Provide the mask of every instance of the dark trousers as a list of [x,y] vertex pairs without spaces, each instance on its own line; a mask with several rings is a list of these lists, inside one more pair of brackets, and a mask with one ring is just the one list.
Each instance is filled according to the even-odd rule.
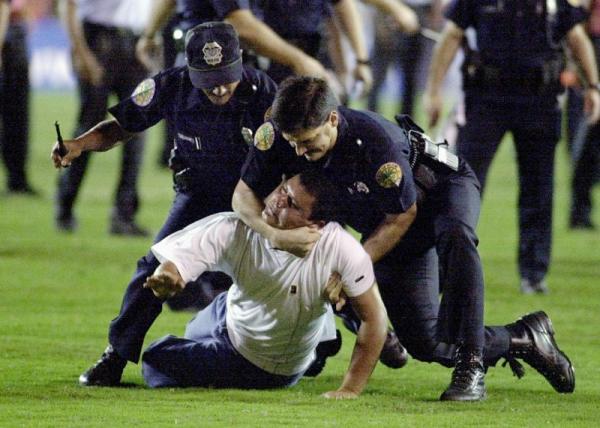
[[592,208],[592,190],[593,186],[598,180],[598,174],[600,166],[600,125],[596,124],[588,128],[584,126],[585,130],[578,137],[574,143],[572,154],[574,163],[574,169],[571,184],[572,197],[571,208],[571,217],[573,220],[580,219],[590,219]]
[[[453,366],[458,345],[483,351],[484,365],[493,367],[500,358],[508,354],[510,337],[507,328],[484,326],[483,316],[484,302],[484,286],[482,268],[477,249],[478,240],[475,231],[479,216],[480,200],[479,185],[473,173],[465,163],[461,162],[461,171],[440,183],[435,190],[429,192],[418,208],[417,218],[397,247],[375,265],[376,278],[390,320],[399,339],[413,358],[428,362],[436,362],[449,367]],[[359,328],[357,323],[344,316],[345,324],[353,329]]]
[[[109,330],[109,341],[120,356],[134,362],[138,362],[145,335],[162,309],[163,301],[155,297],[151,290],[142,288],[146,278],[150,276],[158,266],[159,262],[151,251],[138,261],[136,270],[125,292],[119,315],[111,322]],[[230,200],[226,198],[210,197],[200,194],[177,192],[167,219],[155,238],[156,242],[198,220],[214,213],[230,210]],[[230,280],[225,274],[208,272],[199,277],[204,280],[216,284],[225,284],[230,285]]]
[[[429,49],[428,45],[429,41],[420,34],[405,34],[397,30],[392,37],[386,35],[381,41],[378,37],[377,31],[372,56],[373,87],[368,97],[368,108],[372,111],[378,111],[377,106],[381,88],[385,82],[389,66],[397,66],[401,85],[401,114],[413,115],[414,105],[423,64],[422,59],[425,52]],[[417,15],[421,24],[427,26],[427,16],[430,12],[431,5],[411,7]]]
[[0,144],[2,157],[7,171],[7,187],[11,190],[21,190],[28,186],[25,168],[28,149],[29,103],[29,75],[26,40],[26,31],[24,25],[13,25],[9,26],[2,52],[2,66],[0,70],[0,113],[1,117]]
[[519,239],[518,262],[521,277],[534,281],[543,280],[549,268],[551,248],[554,162],[556,144],[560,136],[560,112],[554,98],[550,97],[514,97],[510,100],[499,98],[491,98],[489,94],[467,93],[465,98],[466,114],[466,125],[459,130],[457,151],[470,165],[484,187],[489,167],[504,135],[508,132],[512,133],[516,150],[519,176]]
[[143,375],[146,382],[150,387],[200,386],[205,387],[255,389],[265,389],[291,386],[298,382],[302,375],[285,376],[269,373],[252,364],[236,351],[228,336],[226,324],[226,292],[219,295],[210,305],[201,311],[188,323],[184,339],[169,335],[151,344],[143,353]]
[[[139,82],[146,78],[146,72],[142,65],[135,59],[135,47],[136,39],[132,34],[112,28],[83,22],[84,32],[88,45],[105,69],[105,75],[101,86],[95,86],[80,80],[79,85],[80,105],[78,123],[75,136],[79,135],[105,119],[109,96],[114,93],[120,101],[129,97]],[[137,136],[124,144],[120,172],[120,178],[115,197],[115,208],[113,215],[125,221],[132,221],[138,207],[137,180],[142,159],[143,141],[142,136]],[[89,161],[90,153],[85,153],[68,167],[60,177],[57,197],[59,216],[70,217],[81,184]]]

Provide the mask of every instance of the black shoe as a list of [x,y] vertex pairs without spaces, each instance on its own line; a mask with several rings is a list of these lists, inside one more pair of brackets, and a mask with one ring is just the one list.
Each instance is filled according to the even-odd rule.
[[25,185],[12,186],[12,185],[8,187],[8,194],[11,195],[20,195],[27,196],[36,197],[40,196],[40,193],[29,185],[25,183]]
[[85,386],[115,386],[119,385],[127,360],[119,356],[113,348],[112,345],[108,345],[101,357],[92,367],[82,374],[80,375],[79,380],[80,385]]
[[456,363],[450,384],[440,397],[440,401],[478,401],[486,398],[486,391],[484,382],[485,372],[481,352],[463,351],[459,349],[457,352]]
[[524,369],[514,358],[520,358],[544,376],[558,393],[572,393],[575,388],[575,379],[574,368],[569,359],[558,347],[554,339],[554,332],[551,321],[545,312],[539,311],[524,316],[515,322],[506,326],[511,336],[509,354],[507,361],[516,376],[520,378],[524,375]]
[[595,226],[590,217],[588,216],[571,216],[569,223],[569,229],[575,229],[594,230]]
[[60,232],[72,233],[77,229],[78,225],[77,220],[72,216],[58,216],[55,221],[56,229]]
[[400,342],[394,331],[389,329],[379,359],[381,363],[388,367],[395,369],[403,367],[407,364],[409,358],[406,350]]
[[549,290],[546,282],[544,279],[537,281],[533,281],[526,278],[521,279],[520,288],[521,293],[526,294],[548,294]]
[[314,377],[321,373],[326,363],[328,357],[336,355],[341,348],[342,340],[340,330],[336,329],[336,338],[332,340],[320,342],[317,346],[316,351],[316,358],[305,372],[303,376]]
[[142,237],[146,237],[150,235],[149,231],[146,230],[136,224],[133,220],[129,221],[123,220],[124,219],[113,218],[110,225],[109,233],[113,235],[128,236]]

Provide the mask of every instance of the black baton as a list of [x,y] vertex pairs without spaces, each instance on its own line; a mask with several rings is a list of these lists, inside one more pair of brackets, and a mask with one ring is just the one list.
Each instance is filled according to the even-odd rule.
[[55,128],[57,137],[58,147],[58,155],[62,157],[64,156],[69,152],[64,144],[63,139],[61,135],[60,128],[58,121],[55,121]]

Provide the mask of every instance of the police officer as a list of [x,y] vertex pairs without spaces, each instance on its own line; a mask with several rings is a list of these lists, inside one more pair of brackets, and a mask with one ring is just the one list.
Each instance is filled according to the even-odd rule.
[[[154,240],[157,241],[199,219],[218,212],[231,210],[231,196],[248,149],[252,142],[251,134],[264,120],[263,115],[272,102],[276,87],[269,77],[263,73],[242,65],[241,53],[236,32],[231,25],[221,22],[209,22],[195,27],[187,33],[185,43],[187,66],[172,68],[141,82],[131,96],[109,110],[115,119],[102,122],[78,138],[64,142],[67,153],[61,156],[59,144],[55,144],[51,155],[56,166],[67,166],[84,151],[104,151],[165,119],[176,129],[176,142],[171,166],[173,170],[176,195],[167,219]],[[145,334],[161,310],[163,301],[155,298],[150,290],[142,288],[144,282],[160,264],[151,252],[138,261],[138,267],[126,290],[120,313],[111,323],[109,331],[109,346],[99,362],[81,376],[79,381],[84,385],[113,385],[118,383],[127,360],[137,362]],[[200,277],[214,285],[219,280],[215,273]]]
[[[78,78],[80,101],[78,124],[75,135],[79,135],[105,118],[108,97],[113,93],[120,99],[128,98],[136,86],[147,74],[144,68],[134,57],[136,40],[133,23],[124,24],[119,21],[125,18],[119,10],[122,0],[115,0],[99,2],[88,0],[63,0],[63,10],[72,47],[73,63]],[[144,236],[149,233],[137,225],[134,218],[138,208],[137,182],[142,158],[143,141],[141,136],[136,136],[123,145],[120,178],[116,193],[109,232],[113,234],[122,235]],[[89,152],[80,157],[61,176],[58,183],[55,220],[58,230],[70,232],[76,229],[77,223],[73,213],[73,209],[89,160]]]
[[549,266],[551,245],[554,160],[555,147],[560,135],[561,117],[557,97],[561,89],[559,77],[562,66],[561,42],[565,40],[578,60],[589,83],[585,93],[585,105],[591,122],[597,121],[600,111],[600,95],[598,91],[598,74],[591,44],[581,24],[585,17],[583,10],[572,0],[539,0],[533,1],[503,0],[491,1],[453,0],[446,12],[449,21],[437,46],[433,57],[424,101],[432,124],[436,122],[442,107],[440,88],[444,76],[463,39],[465,29],[472,27],[477,35],[477,49],[470,52],[463,66],[463,86],[465,94],[466,124],[459,131],[457,147],[459,153],[469,162],[483,187],[489,166],[505,133],[510,130],[514,138],[519,170],[519,217],[520,233],[518,253],[519,272],[521,277],[521,291],[526,294],[548,292],[545,278]]
[[29,139],[28,131],[29,123],[29,77],[26,36],[26,27],[23,17],[23,4],[18,5],[10,0],[1,0],[0,5],[0,132],[0,144],[1,154],[7,170],[7,187],[9,194],[37,195],[37,193],[28,183],[26,171],[26,164]]
[[[279,88],[272,109],[272,119],[259,128],[233,197],[233,207],[243,220],[271,241],[273,245],[299,255],[306,254],[319,237],[318,231],[310,228],[300,228],[285,232],[273,230],[261,217],[261,198],[276,186],[282,174],[290,175],[308,168],[320,168],[343,191],[347,199],[346,218],[349,225],[362,234],[363,246],[374,262],[376,277],[391,321],[401,342],[416,359],[454,367],[451,384],[441,396],[442,400],[470,401],[485,398],[484,373],[503,356],[520,375],[523,370],[515,358],[521,358],[544,375],[558,392],[572,392],[574,388],[574,372],[569,360],[556,346],[550,320],[543,311],[527,315],[518,321],[503,327],[483,327],[483,278],[475,231],[479,213],[479,183],[468,165],[442,146],[434,145],[408,117],[398,117],[401,127],[391,123],[374,113],[356,111],[340,106],[324,80],[304,77],[286,79]],[[443,298],[438,302],[439,289]]]

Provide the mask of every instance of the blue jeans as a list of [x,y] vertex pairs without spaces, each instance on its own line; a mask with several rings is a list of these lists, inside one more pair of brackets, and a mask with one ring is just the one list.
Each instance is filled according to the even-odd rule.
[[226,324],[226,301],[227,293],[223,292],[208,306],[197,314],[188,324],[183,339],[168,335],[153,343],[147,348],[142,357],[142,370],[145,381],[151,387],[188,387],[192,386],[224,388],[265,389],[291,386],[297,383],[303,373],[290,376],[285,376],[269,373],[255,366],[238,353],[229,340]]

